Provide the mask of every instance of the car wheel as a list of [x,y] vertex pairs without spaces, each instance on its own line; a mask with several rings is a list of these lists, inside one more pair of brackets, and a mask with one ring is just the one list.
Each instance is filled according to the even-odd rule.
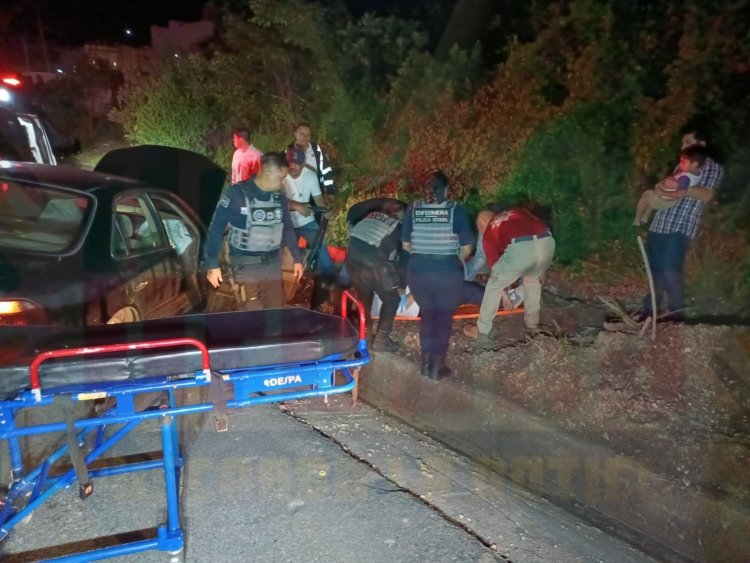
[[133,307],[124,307],[116,312],[107,322],[106,324],[118,324],[123,323],[136,322],[140,320],[140,315],[137,310]]

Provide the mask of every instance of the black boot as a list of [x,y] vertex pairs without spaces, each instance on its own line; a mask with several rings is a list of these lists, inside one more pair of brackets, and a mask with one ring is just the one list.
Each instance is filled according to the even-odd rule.
[[391,339],[389,334],[385,332],[379,331],[374,336],[371,348],[375,351],[394,352],[399,349],[399,344]]
[[430,356],[429,353],[421,352],[421,357],[420,374],[425,377],[428,377],[430,360]]
[[428,378],[434,380],[438,380],[451,375],[452,371],[445,363],[445,355],[437,355],[431,357],[431,360],[429,364],[427,375]]

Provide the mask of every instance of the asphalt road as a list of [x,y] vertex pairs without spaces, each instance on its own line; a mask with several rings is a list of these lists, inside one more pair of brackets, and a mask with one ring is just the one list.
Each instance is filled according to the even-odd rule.
[[[182,519],[186,537],[185,562],[257,561],[262,562],[380,562],[421,561],[441,562],[544,561],[649,561],[643,555],[551,506],[514,491],[478,471],[471,463],[389,418],[360,404],[352,410],[346,397],[325,405],[320,401],[293,403],[296,419],[273,405],[246,409],[231,415],[229,433],[216,434],[207,423],[187,445],[187,466],[182,485]],[[94,495],[82,502],[71,488],[38,510],[28,524],[17,527],[3,545],[5,562],[29,561],[62,553],[47,546],[94,545],[87,539],[108,536],[109,542],[119,533],[151,529],[163,522],[165,508],[161,473],[153,471],[98,480]],[[159,426],[150,422],[115,451],[116,455],[159,450]],[[153,552],[124,558],[118,561],[170,561],[167,555]],[[437,466],[451,475],[443,480]]]

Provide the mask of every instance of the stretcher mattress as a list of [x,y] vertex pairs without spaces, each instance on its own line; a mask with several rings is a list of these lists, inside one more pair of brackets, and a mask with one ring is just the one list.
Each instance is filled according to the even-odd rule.
[[[201,341],[208,346],[212,370],[223,370],[311,362],[335,355],[350,357],[357,351],[358,333],[348,320],[335,316],[299,308],[193,315],[124,324],[75,328],[45,326],[33,327],[0,327],[0,398],[9,398],[29,386],[29,365],[37,354],[50,350],[188,337]],[[42,388],[87,383],[127,381],[145,377],[190,374],[201,368],[200,351],[193,347],[127,352],[48,360],[40,366]]]

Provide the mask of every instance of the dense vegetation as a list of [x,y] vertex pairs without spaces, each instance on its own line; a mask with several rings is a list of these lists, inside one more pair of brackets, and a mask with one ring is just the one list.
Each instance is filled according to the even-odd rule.
[[[250,0],[246,16],[223,14],[218,39],[203,52],[173,62],[148,76],[127,76],[116,117],[132,141],[180,146],[202,152],[227,165],[231,147],[228,134],[236,124],[247,124],[254,131],[254,143],[263,150],[279,149],[291,139],[291,124],[301,118],[313,123],[314,133],[332,155],[342,193],[340,205],[378,191],[394,191],[407,199],[430,169],[443,168],[452,180],[455,194],[472,209],[499,198],[548,207],[559,240],[558,260],[573,264],[615,254],[635,256],[634,229],[629,224],[638,193],[669,171],[676,161],[681,127],[692,121],[708,127],[727,171],[717,206],[713,206],[690,266],[702,283],[729,294],[750,288],[750,258],[748,254],[750,87],[750,0],[679,1],[619,0],[531,1],[509,15],[507,7],[486,15],[494,22],[475,45],[462,48],[445,44],[456,32],[459,1],[442,31],[430,20],[415,21],[367,14],[355,20],[344,7],[332,8],[301,0]],[[342,235],[340,221],[332,236]]]

